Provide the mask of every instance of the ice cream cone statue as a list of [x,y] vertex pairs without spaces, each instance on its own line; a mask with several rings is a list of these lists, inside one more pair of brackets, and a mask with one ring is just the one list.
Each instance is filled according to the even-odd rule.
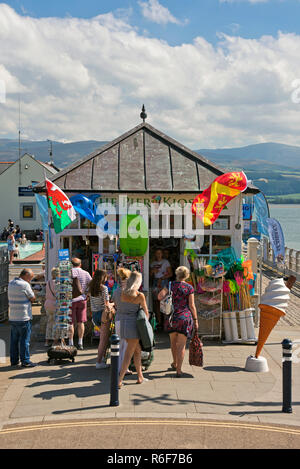
[[256,350],[255,357],[251,356],[247,358],[245,369],[248,371],[259,372],[268,372],[268,367],[267,360],[259,355],[271,332],[281,317],[285,315],[285,311],[288,305],[290,291],[296,279],[290,277],[285,284],[284,279],[277,279],[270,281],[270,282],[265,291],[264,295],[261,296],[261,301],[259,305],[260,311],[260,321],[258,341]]
[[285,311],[287,307],[290,296],[290,289],[286,285],[283,278],[279,279],[275,279],[270,282],[261,298],[261,303],[259,304],[260,312],[260,320],[259,335],[255,356],[257,359],[271,332],[281,317],[285,315]]

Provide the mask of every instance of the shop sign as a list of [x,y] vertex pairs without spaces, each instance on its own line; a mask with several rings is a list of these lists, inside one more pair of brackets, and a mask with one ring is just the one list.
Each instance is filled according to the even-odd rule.
[[69,260],[70,256],[69,251],[69,249],[60,249],[58,252],[58,256],[60,261],[67,260]]
[[252,216],[252,214],[251,205],[249,204],[243,204],[243,220],[251,220]]
[[28,186],[30,187],[18,187],[18,196],[21,197],[25,197],[23,196],[30,197],[34,197],[35,194],[34,194],[32,186]]
[[229,219],[227,218],[219,218],[213,223],[212,228],[214,230],[228,230],[229,228]]

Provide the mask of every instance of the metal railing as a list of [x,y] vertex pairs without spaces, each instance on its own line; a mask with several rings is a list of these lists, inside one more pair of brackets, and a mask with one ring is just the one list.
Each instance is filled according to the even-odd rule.
[[300,251],[286,247],[285,250],[285,260],[282,264],[274,262],[273,250],[268,240],[265,239],[262,247],[263,251],[262,262],[263,260],[263,265],[268,267],[283,275],[294,275],[299,282],[300,280]]

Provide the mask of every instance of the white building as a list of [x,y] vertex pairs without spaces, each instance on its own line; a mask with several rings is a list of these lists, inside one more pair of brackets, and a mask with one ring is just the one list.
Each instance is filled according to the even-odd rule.
[[32,190],[32,185],[44,180],[45,175],[49,177],[53,176],[58,170],[51,165],[40,161],[26,152],[22,157],[13,163],[6,163],[0,164],[0,198],[1,202],[0,209],[0,232],[8,225],[8,219],[12,219],[15,225],[19,225],[21,229],[25,232],[42,229],[42,224],[40,214],[36,202],[35,196]]

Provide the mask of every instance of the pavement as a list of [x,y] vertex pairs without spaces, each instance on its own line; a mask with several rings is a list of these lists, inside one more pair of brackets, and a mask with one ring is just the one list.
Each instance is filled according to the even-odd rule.
[[[264,373],[245,372],[246,357],[255,354],[256,344],[235,344],[227,345],[215,340],[204,340],[204,366],[200,368],[188,365],[188,349],[185,357],[183,369],[185,376],[178,379],[170,368],[171,358],[168,335],[164,333],[157,334],[153,363],[145,374],[149,381],[142,384],[136,384],[136,375],[126,377],[125,384],[119,392],[119,407],[110,407],[110,369],[100,370],[95,369],[97,344],[86,343],[83,351],[79,351],[74,364],[69,361],[48,365],[44,343],[36,341],[31,344],[31,359],[39,365],[33,369],[11,368],[9,362],[9,324],[0,324],[0,337],[6,346],[6,357],[0,357],[0,448],[151,448],[155,450],[173,448],[300,448],[300,326],[291,326],[285,323],[277,324],[264,347],[261,355],[267,359],[269,371]],[[285,337],[294,340],[294,353],[292,391],[292,413],[282,413],[282,351],[281,342]]]

